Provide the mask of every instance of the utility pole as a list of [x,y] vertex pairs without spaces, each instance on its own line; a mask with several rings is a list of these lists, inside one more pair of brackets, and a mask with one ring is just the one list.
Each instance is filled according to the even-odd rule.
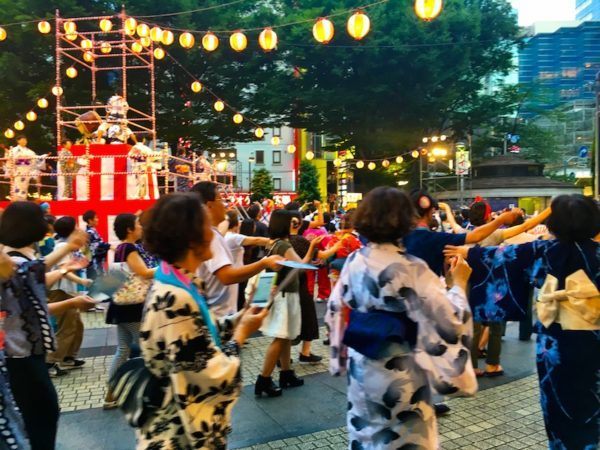
[[593,179],[594,183],[593,187],[594,191],[594,198],[598,200],[600,197],[600,132],[600,72],[596,73],[595,86],[596,101],[595,118],[595,129],[594,152],[594,163]]

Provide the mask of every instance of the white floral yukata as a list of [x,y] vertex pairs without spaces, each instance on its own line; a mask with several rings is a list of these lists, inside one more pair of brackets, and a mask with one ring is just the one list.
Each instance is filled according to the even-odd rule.
[[[477,383],[470,359],[470,342],[472,338],[472,318],[465,294],[460,288],[455,287],[447,291],[443,283],[422,260],[406,254],[401,248],[391,244],[370,244],[350,255],[330,299],[327,319],[331,328],[331,373],[339,375],[348,367],[348,406],[347,421],[350,449],[381,449],[426,450],[439,448],[436,417],[432,405],[431,388],[443,395],[455,394],[472,395],[477,391]],[[342,344],[348,309],[355,309],[363,313],[373,309],[406,314],[418,326],[416,345],[411,349],[408,344],[390,344],[387,352],[388,356],[378,360],[370,359]]]
[[[237,344],[231,340],[233,322],[226,319],[217,324],[223,344],[222,349],[218,348],[213,341],[197,304],[188,292],[175,286],[155,281],[151,290],[140,335],[140,344],[146,365],[156,377],[169,377],[171,382],[162,409],[141,428],[137,430],[138,449],[152,450],[223,449],[227,448],[227,435],[231,430],[230,421],[232,408],[239,397],[241,389],[239,349]],[[193,283],[199,283],[199,279],[194,279]]]

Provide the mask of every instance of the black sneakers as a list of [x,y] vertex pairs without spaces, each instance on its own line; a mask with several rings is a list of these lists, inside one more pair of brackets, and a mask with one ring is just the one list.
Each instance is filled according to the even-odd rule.
[[302,364],[317,364],[322,361],[323,358],[321,356],[315,355],[311,353],[308,357],[302,354],[299,355],[299,362]]
[[55,378],[66,375],[67,371],[61,369],[57,363],[46,363],[47,366],[50,378]]
[[85,361],[83,360],[72,358],[65,358],[60,364],[60,369],[65,370],[69,370],[81,368],[85,363]]

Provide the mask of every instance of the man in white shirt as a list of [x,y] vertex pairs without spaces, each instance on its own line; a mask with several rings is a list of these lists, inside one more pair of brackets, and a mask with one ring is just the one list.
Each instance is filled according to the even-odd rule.
[[201,265],[198,271],[198,275],[205,283],[205,295],[212,312],[218,317],[237,313],[237,299],[238,295],[237,284],[247,280],[266,269],[278,270],[282,267],[277,263],[285,258],[275,255],[266,257],[252,264],[235,267],[233,256],[225,239],[218,230],[217,226],[226,219],[226,208],[222,200],[217,183],[209,181],[202,181],[193,186],[191,191],[200,195],[209,213],[212,222],[214,235],[211,244],[212,258]]

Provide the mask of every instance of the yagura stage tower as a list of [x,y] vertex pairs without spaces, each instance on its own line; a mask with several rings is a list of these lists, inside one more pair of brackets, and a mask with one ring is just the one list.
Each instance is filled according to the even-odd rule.
[[[97,130],[107,113],[107,100],[115,94],[121,96],[128,106],[126,121],[133,134],[146,137],[156,142],[154,42],[149,38],[135,39],[135,24],[131,33],[131,26],[134,19],[127,17],[124,8],[119,15],[107,16],[71,18],[61,18],[58,9],[56,13],[56,82],[52,92],[56,95],[57,143],[61,142],[65,128],[78,129],[85,137],[89,137]],[[69,88],[68,78],[79,74],[90,78],[90,98],[88,105],[73,105],[69,103]],[[97,82],[100,71],[118,73],[120,80],[119,86],[104,98],[97,98]],[[128,83],[130,71],[147,71],[148,78],[140,82],[140,76],[136,77],[136,100],[133,104],[128,99]]]

